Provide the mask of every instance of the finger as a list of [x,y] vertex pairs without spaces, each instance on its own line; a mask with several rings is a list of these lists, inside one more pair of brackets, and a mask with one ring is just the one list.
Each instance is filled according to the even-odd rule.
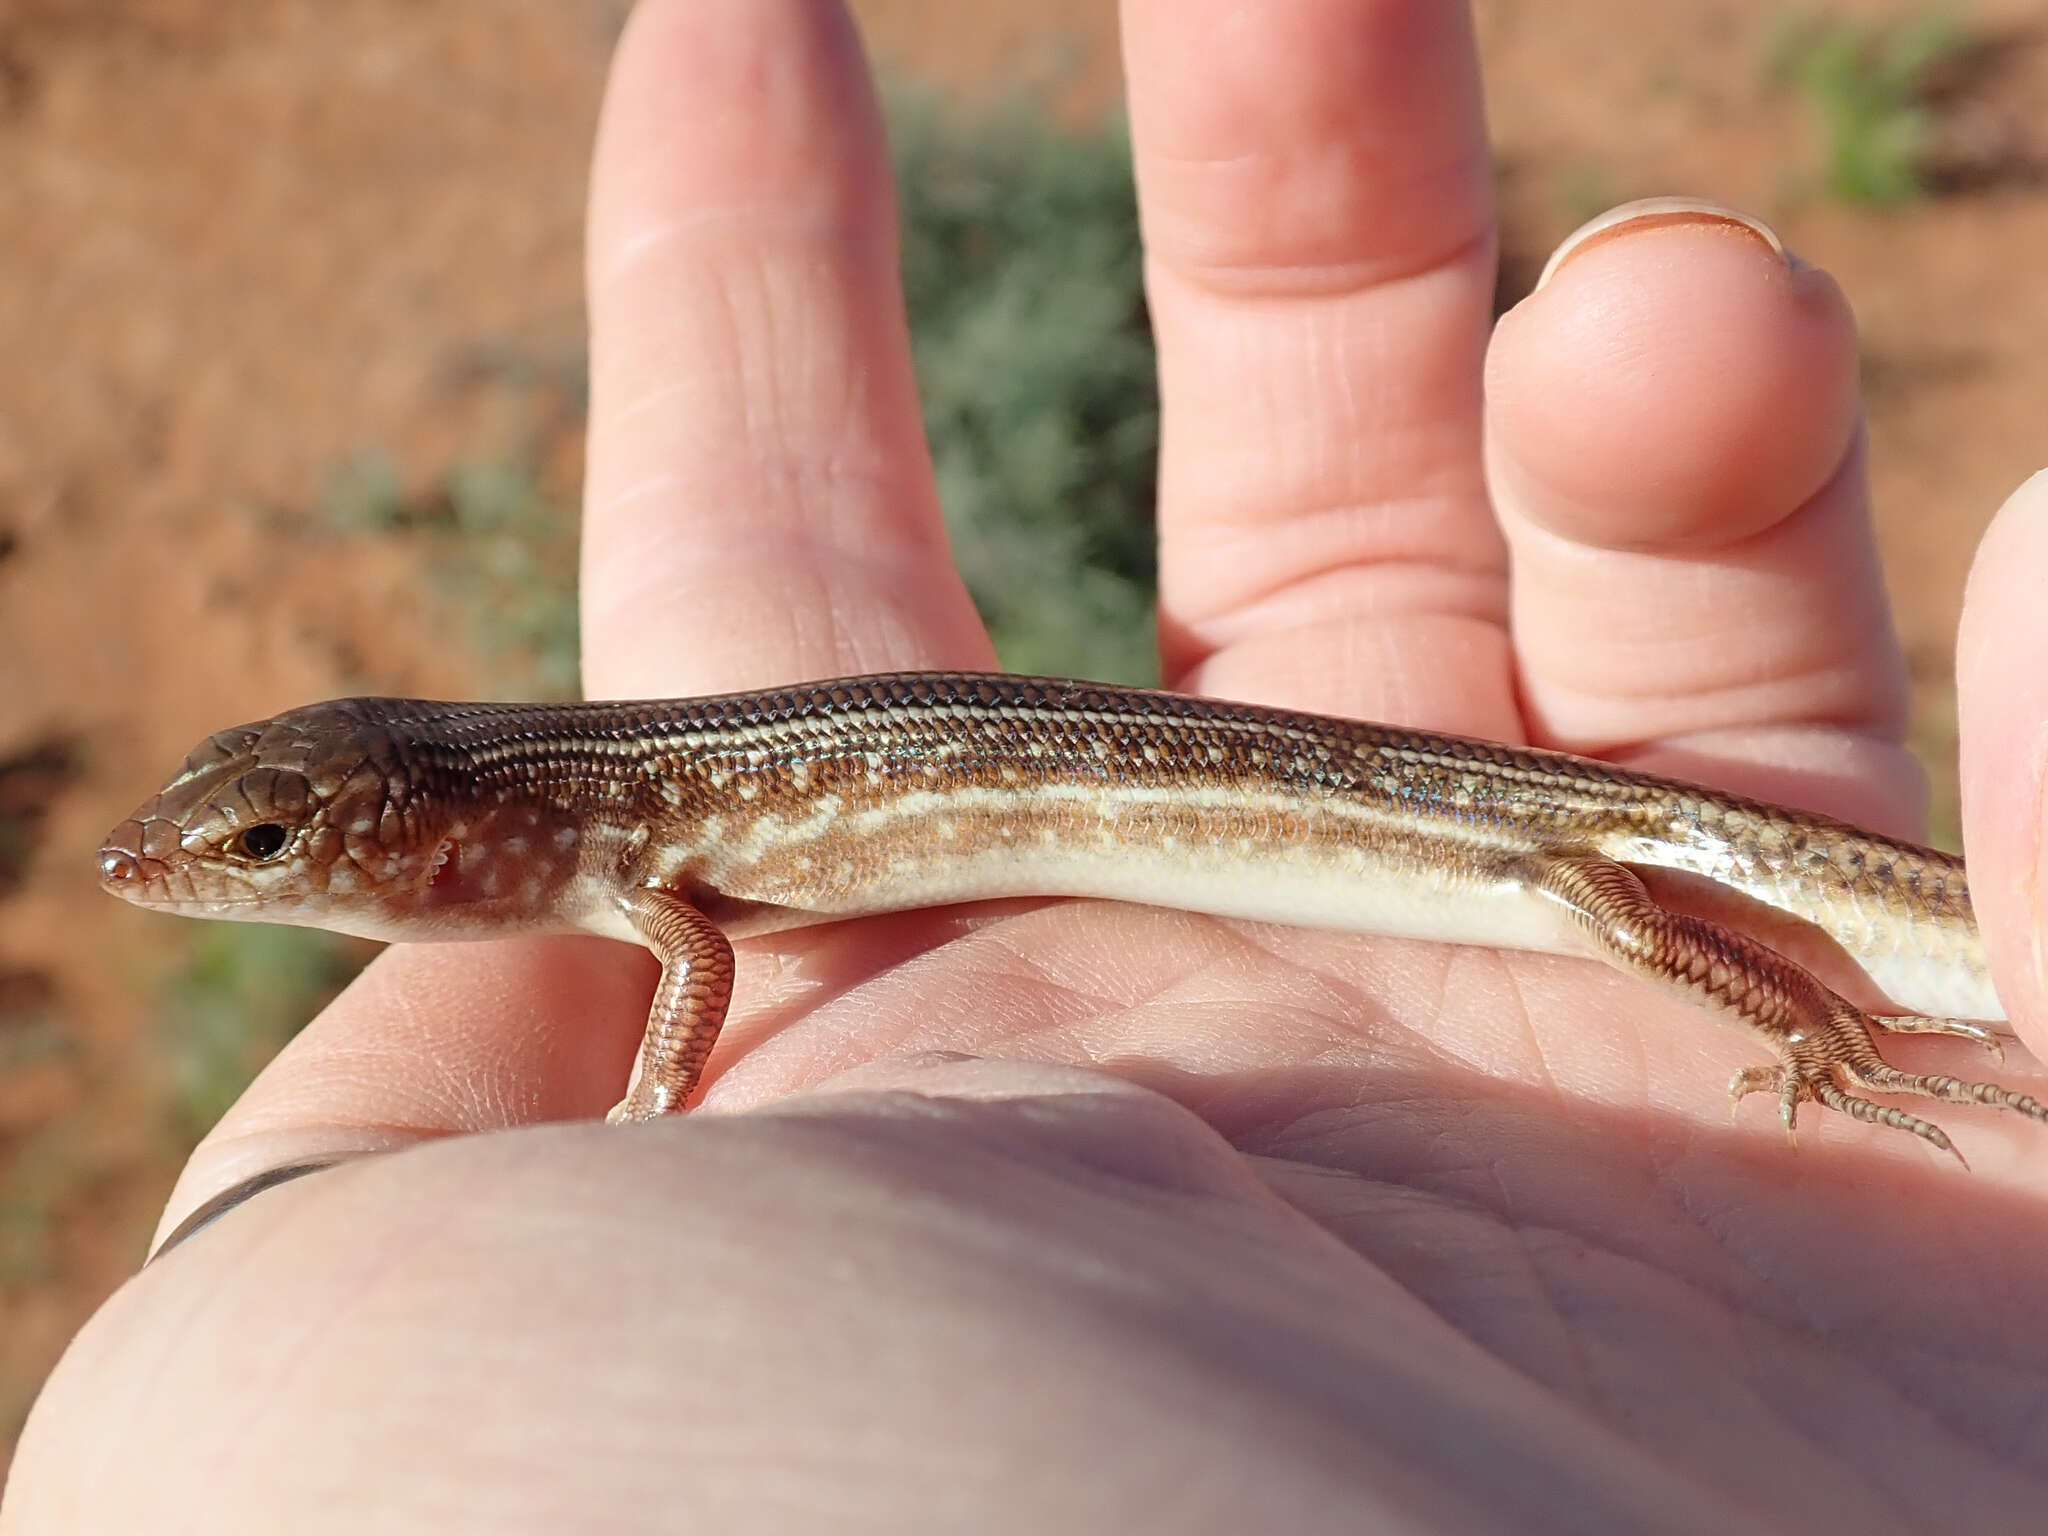
[[1490,166],[1466,7],[1401,0],[1285,0],[1249,8],[1226,0],[1131,0],[1123,13],[1134,149],[1163,400],[1160,500],[1162,641],[1166,676],[1209,691],[1496,734],[1512,730],[1501,555],[1480,485],[1478,377],[1493,284]]
[[1496,507],[1514,557],[1514,632],[1531,737],[1579,751],[1627,753],[1696,776],[1728,777],[1714,762],[1812,770],[1829,763],[1852,769],[1825,793],[1857,802],[1832,806],[1898,830],[1917,820],[1920,779],[1901,747],[1905,681],[1866,510],[1853,319],[1827,274],[1789,261],[1766,228],[1708,204],[1643,206],[1568,243],[1547,282],[1500,322],[1488,361],[1488,466]]
[[2034,1053],[2048,1058],[2048,792],[2048,616],[2043,610],[2044,573],[2048,573],[2048,474],[2037,474],[2010,499],[1991,526],[1976,556],[1965,596],[1957,663],[1964,824],[1972,897],[1985,938],[2000,999]]
[[923,442],[898,281],[894,202],[880,122],[856,35],[836,0],[650,0],[635,11],[615,54],[594,161],[588,246],[592,397],[582,583],[587,690],[594,696],[656,696],[922,663],[982,664],[990,652],[948,555]]
[[279,1167],[391,1150],[447,1135],[598,1115],[617,1098],[641,1033],[657,967],[646,951],[604,940],[576,937],[489,943],[392,946],[279,1054],[194,1151],[158,1225],[157,1242],[214,1197]]

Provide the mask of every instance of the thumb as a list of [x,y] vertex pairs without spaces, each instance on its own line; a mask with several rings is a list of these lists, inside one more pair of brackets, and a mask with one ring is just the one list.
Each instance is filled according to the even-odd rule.
[[1978,549],[1966,591],[1957,652],[1963,813],[1972,898],[1984,934],[1997,989],[2017,1032],[2038,1057],[2048,1060],[2048,791],[2048,470],[2031,477],[2003,506]]

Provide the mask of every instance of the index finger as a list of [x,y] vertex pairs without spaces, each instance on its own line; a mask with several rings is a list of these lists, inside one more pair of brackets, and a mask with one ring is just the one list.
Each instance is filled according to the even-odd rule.
[[910,665],[987,665],[989,645],[950,558],[924,443],[898,277],[894,195],[878,111],[857,37],[838,0],[652,0],[636,9],[616,52],[594,159],[588,244],[592,403],[582,577],[586,689],[591,696],[658,697]]

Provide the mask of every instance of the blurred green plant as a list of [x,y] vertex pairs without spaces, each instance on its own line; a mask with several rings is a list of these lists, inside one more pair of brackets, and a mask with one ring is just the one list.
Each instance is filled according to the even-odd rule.
[[59,1007],[51,981],[44,973],[31,970],[0,970],[0,1076],[17,1075],[33,1067],[70,1056],[75,1046],[69,1021]]
[[324,521],[341,531],[384,535],[406,531],[426,542],[428,571],[446,600],[466,616],[473,643],[509,695],[566,699],[577,691],[579,650],[575,572],[576,512],[549,493],[532,458],[521,451],[457,464],[426,494],[410,493],[390,456],[375,450],[350,458],[330,472],[322,503]]
[[1848,201],[1893,205],[1926,196],[1939,119],[1930,88],[1942,69],[1970,49],[1968,34],[1951,9],[1939,6],[1889,23],[1847,18],[1805,9],[1785,13],[1775,24],[1767,55],[1767,72],[1776,85],[1801,91],[1818,111],[1825,140],[1823,179],[1829,192]]
[[[1028,103],[974,112],[901,91],[890,96],[891,141],[901,199],[904,288],[926,427],[954,554],[1007,668],[1130,682],[1155,679],[1152,506],[1159,415],[1128,144],[1119,126],[1077,131],[1058,126]],[[514,693],[565,696],[576,688],[575,511],[545,490],[532,452],[512,451],[455,467],[427,494],[410,491],[388,455],[367,452],[335,468],[322,499],[322,518],[338,530],[426,539],[436,585],[469,614],[475,642]]]
[[890,131],[903,223],[903,278],[924,420],[956,559],[1007,668],[1129,682],[1155,680],[1153,503],[1159,414],[1129,148],[1121,126],[1065,129],[1025,102],[973,115],[924,95],[891,95]]
[[[65,1202],[90,1185],[94,1172],[88,1158],[79,1155],[80,1128],[67,1117],[56,1117],[0,1144],[0,1288],[45,1278],[54,1270],[53,1231],[58,1211]],[[41,1068],[62,1067],[78,1058],[76,1022],[63,1010],[50,977],[35,970],[0,971],[0,1073],[15,1081]],[[0,1432],[7,1426],[6,1404],[0,1401]]]
[[[56,1234],[61,1214],[87,1194],[104,1171],[104,1156],[92,1146],[87,1132],[76,1122],[60,1116],[36,1126],[7,1148],[4,1177],[0,1177],[0,1289],[49,1280],[57,1271]],[[0,1429],[6,1428],[4,1410],[0,1410]]]
[[196,925],[184,960],[164,991],[159,1022],[159,1041],[167,1070],[166,1101],[172,1132],[189,1147],[212,1126],[271,1058],[360,970],[377,946],[316,930],[263,924],[205,923]]

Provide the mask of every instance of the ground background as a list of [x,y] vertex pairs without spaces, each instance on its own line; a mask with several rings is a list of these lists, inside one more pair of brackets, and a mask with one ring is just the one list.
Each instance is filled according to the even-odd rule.
[[[213,949],[186,926],[119,909],[93,889],[90,858],[100,836],[204,730],[340,691],[467,694],[563,662],[473,571],[518,583],[568,548],[561,526],[580,474],[581,218],[588,148],[608,49],[625,8],[607,0],[0,0],[0,1453],[64,1340],[134,1265],[187,1142],[217,1103],[220,1052],[248,1051],[235,1021],[303,1005],[307,950]],[[1881,536],[1917,678],[1921,736],[1937,764],[1951,752],[1950,641],[1971,548],[1997,502],[2048,453],[2048,25],[2030,0],[1988,0],[1955,12],[1973,46],[1948,74],[1940,195],[1877,211],[1826,194],[1811,99],[1774,89],[1765,63],[1788,12],[1763,1],[1478,0],[1507,227],[1510,289],[1578,219],[1619,198],[1682,188],[1758,209],[1844,284],[1864,329]],[[1109,0],[867,0],[854,6],[890,70],[983,101],[1027,83],[1071,122],[1097,119],[1115,100],[1114,14]],[[1838,15],[1910,17],[1901,5],[1847,4]],[[192,1024],[224,987],[234,1006]]]

